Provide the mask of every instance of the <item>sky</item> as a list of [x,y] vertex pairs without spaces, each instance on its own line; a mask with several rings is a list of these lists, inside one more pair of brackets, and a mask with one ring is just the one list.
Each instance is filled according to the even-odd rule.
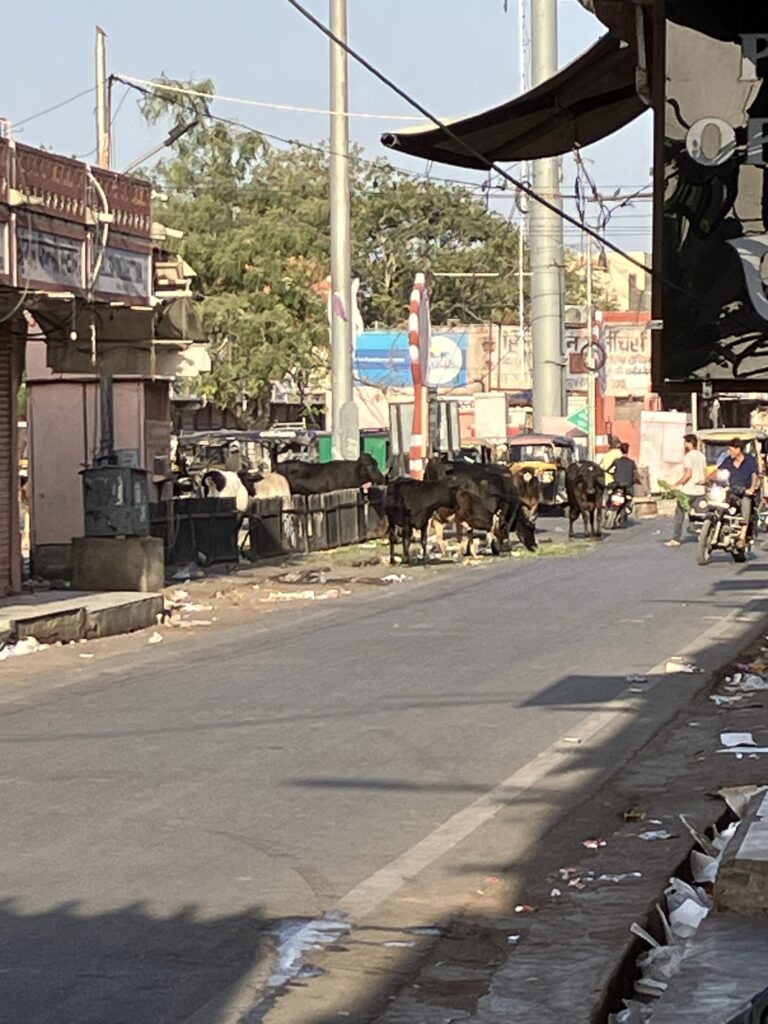
[[[99,23],[107,32],[108,71],[150,80],[163,72],[177,79],[212,78],[218,94],[278,104],[328,109],[328,44],[324,36],[284,0],[188,0],[183,4],[160,4],[153,0],[132,0],[131,4],[88,0],[65,4],[55,0],[30,0],[26,5],[13,5],[5,17],[6,46],[0,68],[0,115],[10,120],[17,141],[92,160],[95,148],[94,81],[94,28]],[[349,43],[428,108],[444,118],[470,113],[499,104],[519,94],[518,0],[490,0],[349,0]],[[426,162],[391,153],[378,140],[383,132],[406,125],[415,112],[365,70],[353,64],[350,68],[350,111],[387,115],[382,120],[350,118],[351,140],[363,146],[368,157],[384,157],[412,171],[426,172]],[[582,151],[594,179],[607,192],[636,190],[651,180],[651,119],[648,113],[612,138]],[[216,101],[211,111],[262,131],[312,144],[328,139],[328,116]],[[121,170],[163,140],[163,127],[145,125],[137,109],[138,94],[116,83],[113,99],[114,169]],[[576,0],[534,0],[559,4],[559,62],[564,65],[590,46],[605,30]],[[607,234],[626,249],[650,249],[651,203],[641,200],[611,220]],[[483,177],[466,169],[433,167],[433,174],[477,182]],[[329,0],[305,0],[306,6],[327,24]],[[563,175],[565,193],[572,193],[575,173],[572,161],[566,157]],[[87,95],[40,117],[40,112],[87,89]],[[501,196],[493,206],[507,215],[515,203]],[[567,228],[566,243],[576,245],[578,232]]]

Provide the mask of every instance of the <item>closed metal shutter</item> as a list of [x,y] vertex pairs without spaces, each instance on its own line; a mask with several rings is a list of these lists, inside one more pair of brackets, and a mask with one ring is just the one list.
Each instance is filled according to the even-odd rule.
[[15,405],[12,381],[12,347],[4,339],[0,339],[0,596],[4,596],[12,592],[12,566],[16,553],[17,539],[14,535],[14,526],[16,519],[13,508],[13,502],[18,501],[16,452],[13,440],[15,434],[13,420]]

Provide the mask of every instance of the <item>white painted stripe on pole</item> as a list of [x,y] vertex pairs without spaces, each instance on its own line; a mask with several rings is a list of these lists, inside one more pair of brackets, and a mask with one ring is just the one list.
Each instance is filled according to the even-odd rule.
[[419,361],[420,355],[420,351],[418,346],[412,343],[409,347],[409,352],[411,361],[415,363]]
[[423,442],[423,434],[411,434],[411,448],[420,448]]
[[408,328],[409,334],[414,333],[418,334],[419,322],[417,313],[410,313],[408,320]]
[[414,279],[417,286],[423,287],[426,281],[426,277],[424,272],[417,272]]
[[[565,745],[563,736],[495,787],[452,816],[423,839],[394,859],[349,891],[336,905],[358,921],[370,913],[404,884],[415,877],[483,825],[511,802],[555,770],[563,770],[573,763],[573,749]],[[569,730],[569,736],[578,735],[582,742],[579,748],[584,753],[584,745],[610,725],[617,730],[625,725],[628,713],[642,708],[642,702],[628,692],[625,698],[611,706],[610,710],[593,712]],[[679,655],[685,658],[708,648],[724,638],[736,639],[733,624],[740,621],[752,626],[765,619],[765,610],[746,612],[742,609],[736,609],[705,631]],[[666,677],[666,657],[646,673],[650,680],[641,698]]]

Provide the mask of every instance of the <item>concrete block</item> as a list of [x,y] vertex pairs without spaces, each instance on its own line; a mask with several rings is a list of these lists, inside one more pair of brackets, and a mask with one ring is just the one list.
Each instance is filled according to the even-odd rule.
[[85,635],[86,611],[85,607],[68,607],[49,610],[40,610],[39,614],[31,614],[15,621],[14,639],[20,641],[33,637],[41,643],[50,644],[59,642],[66,643],[79,640]]
[[72,543],[73,559],[73,587],[78,590],[99,591],[126,591],[153,592],[161,590],[165,583],[164,547],[162,539],[148,536],[134,537],[86,537],[74,538]]
[[45,545],[37,545],[32,552],[32,568],[35,576],[46,580],[62,580],[69,581],[72,577],[72,544],[47,544]]
[[746,915],[768,914],[768,821],[760,818],[765,797],[760,793],[750,802],[734,837],[725,852],[714,889],[715,902],[719,910]]

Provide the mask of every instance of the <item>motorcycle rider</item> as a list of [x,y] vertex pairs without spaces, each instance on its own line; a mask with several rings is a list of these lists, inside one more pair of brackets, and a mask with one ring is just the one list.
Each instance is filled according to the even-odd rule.
[[602,455],[599,460],[599,466],[604,470],[606,485],[611,486],[614,481],[613,469],[616,462],[621,456],[621,442],[619,438],[614,436],[610,438],[610,449]]
[[741,542],[745,543],[751,527],[754,498],[759,486],[759,468],[756,460],[753,455],[744,451],[745,445],[744,441],[738,438],[733,438],[727,445],[728,456],[720,463],[718,468],[710,474],[710,478],[716,478],[718,472],[727,471],[729,475],[729,488],[735,497],[739,497],[741,501],[741,512],[745,525],[742,531]]
[[622,489],[630,500],[634,495],[634,487],[641,482],[639,476],[637,465],[629,456],[630,445],[625,442],[620,442],[620,455],[613,465],[613,471],[614,487]]

